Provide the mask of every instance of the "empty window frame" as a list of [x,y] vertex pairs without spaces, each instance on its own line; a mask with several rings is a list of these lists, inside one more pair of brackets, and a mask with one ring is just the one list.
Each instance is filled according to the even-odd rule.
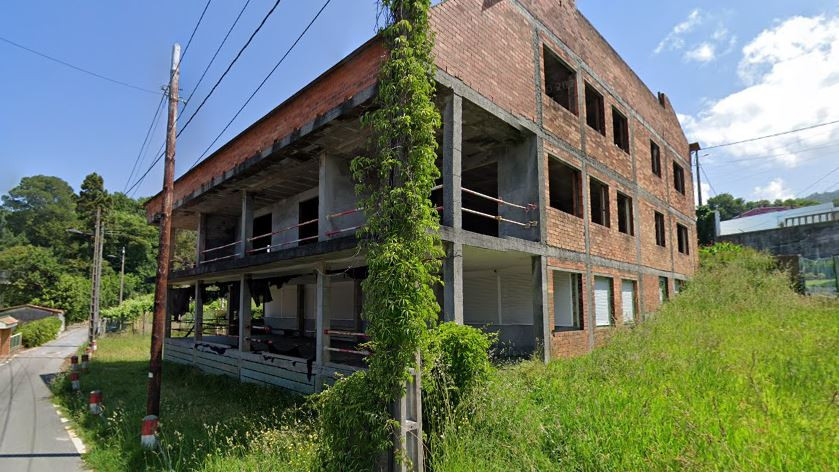
[[603,226],[610,227],[609,192],[609,187],[603,183],[593,178],[590,178],[590,196],[591,218],[592,222]]
[[634,236],[634,222],[632,198],[619,192],[618,191],[617,196],[618,226],[618,230],[623,233]]
[[687,227],[681,224],[677,224],[677,229],[678,251],[681,253],[686,255],[689,254],[689,233]]
[[668,277],[659,276],[659,299],[661,303],[666,302],[669,298],[669,294]]
[[666,243],[665,224],[664,215],[658,212],[655,212],[654,215],[656,244],[661,247],[665,247]]
[[595,322],[596,326],[608,326],[613,324],[613,298],[612,279],[608,277],[601,277],[597,276],[593,278],[595,283],[594,294],[595,316]]
[[549,190],[550,206],[564,212],[579,217],[583,216],[582,204],[581,181],[581,172],[578,170],[556,159],[549,157]]
[[318,197],[299,202],[298,207],[298,236],[299,240],[298,245],[313,244],[317,242],[317,238],[319,234],[318,209],[319,206]]
[[576,73],[567,65],[554,53],[546,47],[543,47],[544,63],[544,71],[545,93],[556,102],[563,107],[576,115],[577,113],[577,100]]
[[614,107],[612,107],[613,129],[613,140],[615,145],[626,153],[630,153],[629,134],[628,122],[627,118]]
[[606,132],[605,125],[605,113],[603,96],[593,88],[593,87],[586,83],[585,88],[586,120],[587,124],[592,128],[596,130],[605,136]]
[[621,303],[623,318],[623,322],[626,324],[634,323],[636,319],[637,307],[637,295],[636,282],[633,280],[621,280]]
[[553,271],[554,330],[559,331],[582,330],[584,326],[582,311],[582,275],[577,273],[572,273],[557,271]]
[[685,193],[685,184],[684,169],[678,164],[674,161],[673,166],[674,188],[680,193],[684,195]]
[[661,155],[660,148],[654,141],[650,140],[651,164],[651,169],[654,175],[660,177],[662,176],[661,169]]
[[674,295],[677,295],[682,292],[685,288],[686,283],[684,280],[678,279],[674,279]]

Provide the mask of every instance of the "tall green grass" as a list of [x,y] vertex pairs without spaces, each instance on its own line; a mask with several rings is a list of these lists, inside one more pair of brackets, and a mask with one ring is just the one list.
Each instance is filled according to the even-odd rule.
[[273,471],[308,471],[314,457],[313,424],[302,397],[286,393],[281,390],[240,383],[226,377],[205,375],[192,368],[166,363],[164,371],[161,407],[161,447],[154,451],[144,451],[140,446],[140,429],[146,403],[149,337],[138,335],[118,335],[102,338],[89,372],[81,377],[82,392],[98,389],[103,392],[105,413],[100,417],[93,417],[87,413],[87,396],[70,393],[66,379],[56,382],[57,400],[70,416],[88,449],[83,458],[88,466],[99,472],[153,470],[206,471],[250,470]]
[[443,438],[431,447],[434,470],[457,471],[644,470],[839,470],[839,306],[834,302],[800,297],[791,291],[786,275],[772,271],[770,258],[747,250],[736,257],[712,256],[687,290],[666,305],[652,320],[616,334],[607,346],[580,358],[543,364],[533,361],[496,371],[485,388],[462,403]]

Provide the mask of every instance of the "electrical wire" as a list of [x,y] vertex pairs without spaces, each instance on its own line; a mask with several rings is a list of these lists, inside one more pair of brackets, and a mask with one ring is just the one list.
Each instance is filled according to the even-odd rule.
[[833,120],[835,121],[825,122],[801,128],[786,131],[762,136],[742,140],[728,143],[704,147],[703,150],[707,150],[724,147],[746,143],[794,133],[816,128],[822,127],[839,123],[839,120]]
[[154,126],[157,122],[160,111],[165,100],[166,96],[162,94],[160,101],[157,106],[154,114],[137,155],[127,180],[124,187],[123,193],[125,193],[132,179],[148,142]]
[[0,40],[6,43],[46,59],[100,79],[108,81],[128,88],[156,95],[161,95],[161,91],[157,91],[135,85],[108,77],[72,64],[27,47],[0,36]]
[[264,17],[260,23],[250,36],[246,43],[242,47],[222,74],[198,106],[192,113],[186,121],[182,128],[177,133],[178,137],[189,125],[228,73],[241,56],[244,51],[250,44],[256,35],[261,29],[282,0],[276,0],[273,6]]
[[764,160],[769,158],[785,156],[825,149],[839,146],[839,141],[834,141],[829,144],[795,150],[789,152],[759,156],[723,161],[712,161],[705,165],[713,165],[717,166],[759,160]]
[[704,176],[706,181],[713,192],[715,196],[719,195],[712,184],[706,172],[705,171],[704,167],[700,166],[699,167],[700,171],[703,176]]
[[182,62],[186,55],[188,51],[192,41],[202,21],[209,6],[210,6],[211,0],[208,0],[203,9],[195,26],[192,31],[192,32],[182,53],[179,60],[178,65]]
[[191,92],[184,103],[188,104],[192,97],[205,77],[208,71],[214,62],[223,46],[226,42],[251,0],[247,0],[232,24],[207,65],[193,88],[192,92]]
[[197,165],[211,148],[231,125],[249,103],[270,78],[279,67],[298,44],[311,27],[329,4],[332,0],[326,0],[324,4],[307,25],[297,38],[271,70],[251,94],[248,98],[224,127],[202,153],[193,163],[190,167],[190,170]]

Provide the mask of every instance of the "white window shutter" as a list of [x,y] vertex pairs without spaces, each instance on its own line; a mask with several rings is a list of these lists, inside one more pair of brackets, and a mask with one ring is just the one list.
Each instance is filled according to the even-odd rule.
[[595,290],[594,297],[596,324],[598,326],[607,326],[611,325],[612,304],[611,303],[611,279],[604,277],[595,277]]

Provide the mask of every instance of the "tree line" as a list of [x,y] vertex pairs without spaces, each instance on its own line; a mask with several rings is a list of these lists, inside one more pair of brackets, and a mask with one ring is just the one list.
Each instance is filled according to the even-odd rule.
[[122,193],[109,193],[105,188],[103,178],[94,172],[86,176],[77,194],[66,181],[54,176],[39,175],[22,178],[19,184],[0,197],[0,307],[30,303],[63,309],[69,321],[81,321],[89,316],[91,293],[91,269],[96,208],[102,208],[105,234],[101,288],[101,307],[109,307],[118,304],[121,254],[125,247],[125,298],[151,292],[156,268],[155,260],[158,243],[157,228],[147,224],[143,203],[146,199],[134,199]]

